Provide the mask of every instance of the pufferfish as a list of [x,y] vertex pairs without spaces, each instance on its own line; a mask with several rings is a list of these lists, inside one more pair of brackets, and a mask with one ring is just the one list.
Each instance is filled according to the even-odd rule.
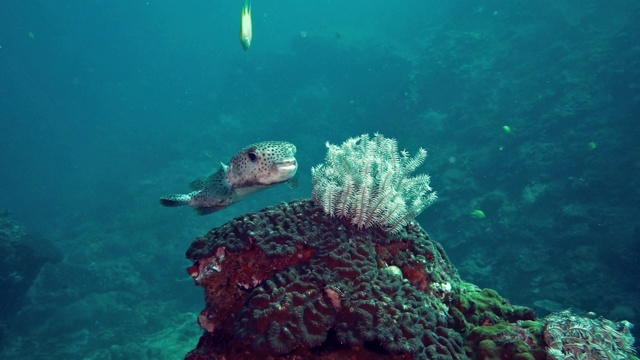
[[187,194],[178,194],[170,195],[160,198],[160,203],[165,206],[172,207],[187,205],[194,207],[197,213],[201,215],[209,214],[225,208],[256,192],[287,182],[292,182],[297,170],[298,165],[295,156],[296,146],[288,142],[276,141],[269,141],[253,144],[243,149],[231,159],[229,166],[222,163],[220,169],[209,176],[193,181],[190,186],[194,191]]
[[241,19],[240,34],[240,42],[244,50],[246,51],[250,48],[252,39],[252,28],[251,7],[249,3],[249,0],[245,0],[244,5],[242,9]]

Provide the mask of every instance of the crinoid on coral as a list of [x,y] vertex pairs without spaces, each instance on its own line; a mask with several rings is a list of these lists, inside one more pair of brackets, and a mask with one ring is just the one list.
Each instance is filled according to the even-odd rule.
[[[206,307],[199,316],[200,325],[205,331],[197,347],[186,358],[190,360],[244,359],[249,360],[269,358],[284,360],[302,359],[407,360],[493,359],[489,356],[476,356],[471,352],[480,348],[479,341],[488,340],[504,349],[503,354],[520,354],[513,359],[531,359],[520,355],[534,353],[528,346],[527,337],[518,336],[518,321],[535,321],[532,310],[511,305],[492,291],[482,291],[461,281],[441,246],[430,238],[416,223],[406,224],[401,232],[388,233],[376,227],[358,229],[328,216],[318,204],[311,200],[301,200],[283,204],[239,217],[195,240],[186,254],[195,264],[187,270],[197,284],[205,288]],[[466,338],[474,329],[498,323],[503,332]],[[515,343],[520,344],[517,350],[510,350]]]
[[406,359],[410,353],[413,359],[466,359],[463,336],[448,326],[448,311],[455,288],[460,281],[457,273],[438,244],[432,241],[419,226],[412,224],[405,227],[404,231],[390,234],[376,228],[357,230],[331,218],[313,201],[305,200],[283,204],[235,219],[195,241],[186,254],[196,263],[188,270],[198,285],[205,287],[207,308],[199,316],[200,326],[206,330],[197,348],[187,359],[260,359],[266,356],[278,356],[282,359]]
[[324,163],[312,168],[314,200],[321,205],[326,213],[333,217],[341,217],[349,219],[351,223],[360,229],[377,226],[388,232],[398,231],[413,219],[436,199],[436,193],[431,190],[429,176],[425,174],[410,176],[424,161],[428,152],[420,147],[417,154],[411,157],[407,151],[398,151],[397,141],[376,133],[372,139],[366,134],[359,137],[349,139],[340,146],[327,143],[328,152]]
[[365,135],[348,141],[340,147],[330,145],[326,164],[314,168],[315,199],[293,201],[238,217],[196,239],[187,251],[187,257],[195,263],[187,270],[197,284],[205,289],[206,306],[198,318],[203,333],[196,348],[187,355],[186,360],[261,359],[292,360],[296,359],[317,360],[339,359],[362,360],[487,360],[492,359],[537,360],[560,357],[578,348],[579,340],[592,338],[618,358],[639,359],[625,350],[631,347],[627,325],[623,328],[603,322],[605,333],[560,323],[546,329],[548,352],[544,348],[543,324],[530,309],[512,305],[493,290],[481,290],[462,281],[443,249],[411,218],[436,198],[429,188],[427,176],[409,177],[425,158],[423,149],[414,158],[396,151],[396,142],[377,135],[372,139]]

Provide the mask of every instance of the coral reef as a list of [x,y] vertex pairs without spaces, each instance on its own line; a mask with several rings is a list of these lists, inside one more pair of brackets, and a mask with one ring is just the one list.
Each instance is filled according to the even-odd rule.
[[401,227],[412,220],[436,199],[436,193],[431,191],[429,175],[423,174],[412,177],[408,176],[422,164],[427,155],[426,150],[420,148],[415,156],[410,157],[407,151],[398,151],[397,142],[393,139],[386,139],[382,134],[375,134],[372,139],[366,134],[356,138],[350,138],[340,146],[326,144],[328,148],[325,163],[312,168],[314,187],[314,200],[321,205],[330,216],[349,218],[352,224],[360,228],[376,226],[390,232],[400,231]]
[[2,289],[2,296],[0,296],[0,350],[3,346],[5,336],[12,331],[8,323],[15,318],[24,300],[25,295],[32,285],[44,265],[48,262],[57,262],[62,259],[62,255],[58,249],[47,240],[29,230],[11,218],[7,210],[0,209],[0,289]]
[[[396,142],[376,133],[373,138],[365,135],[347,140],[342,146],[329,145],[325,163],[312,168],[314,199],[286,203],[237,218],[197,239],[187,251],[187,257],[195,262],[188,270],[197,284],[205,288],[206,307],[199,316],[199,324],[205,331],[197,347],[186,358],[191,360],[236,358],[257,359],[266,355],[288,359],[376,359],[531,359],[560,358],[567,354],[580,358],[584,351],[612,356],[633,353],[628,323],[595,322],[572,325],[573,319],[561,313],[546,320],[537,320],[532,309],[512,305],[494,291],[463,282],[439,244],[433,241],[413,219],[436,198],[430,187],[428,175],[409,176],[425,160],[426,152],[421,148],[414,157],[398,151]],[[590,344],[596,338],[596,344],[580,346],[580,341]]]
[[466,333],[478,326],[494,325],[502,321],[513,322],[520,320],[535,320],[536,317],[532,309],[526,307],[513,305],[503,298],[495,291],[491,289],[480,289],[476,286],[462,281],[459,287],[459,291],[452,298],[451,314],[453,327],[458,331]]
[[533,310],[525,307],[512,305],[492,289],[479,289],[474,285],[463,282],[453,298],[449,313],[451,317],[450,323],[453,328],[466,335],[466,351],[474,359],[535,359],[544,360],[546,356],[542,335],[543,321],[537,320]]
[[0,319],[4,319],[12,314],[19,306],[20,300],[30,287],[43,266],[48,262],[56,262],[61,260],[62,255],[58,249],[47,240],[28,230],[23,226],[12,219],[6,210],[0,210],[0,260],[0,287],[3,293],[0,303]]
[[[447,326],[447,313],[452,294],[452,285],[459,282],[458,276],[439,245],[431,241],[418,226],[409,226],[393,237],[376,228],[357,231],[347,222],[335,222],[311,201],[300,201],[281,205],[236,219],[194,242],[186,255],[197,263],[191,272],[198,284],[206,288],[207,307],[201,317],[201,326],[213,332],[202,339],[229,339],[225,347],[206,350],[206,354],[235,354],[247,344],[251,347],[246,357],[267,353],[310,356],[310,349],[331,344],[335,347],[349,346],[365,354],[373,343],[385,354],[413,354],[417,357],[465,358],[462,337]],[[191,356],[202,352],[200,346]]]
[[605,319],[595,319],[577,315],[568,310],[549,315],[544,330],[544,339],[547,345],[547,351],[551,360],[568,359],[625,359],[634,357],[635,349],[633,345],[634,339],[630,332],[632,326],[628,321],[615,322]]
[[502,322],[491,325],[486,325],[475,327],[467,337],[467,350],[474,359],[486,359],[543,360],[547,358],[543,341],[541,336],[543,324],[541,321],[519,320],[514,323]]
[[491,340],[498,346],[521,339],[516,336],[526,326],[520,322],[536,320],[530,309],[510,305],[491,290],[480,290],[462,281],[440,245],[432,240],[417,224],[411,223],[390,234],[379,228],[357,229],[347,218],[338,219],[330,217],[313,200],[301,200],[283,204],[239,217],[195,240],[187,251],[187,257],[195,262],[188,271],[198,285],[205,288],[206,307],[198,318],[204,332],[196,349],[189,353],[188,359],[218,359],[229,358],[260,359],[267,355],[278,356],[283,359],[303,358],[308,359],[352,358],[359,359],[467,359],[480,342],[490,338],[485,333],[466,338],[475,328],[498,324],[507,330]]

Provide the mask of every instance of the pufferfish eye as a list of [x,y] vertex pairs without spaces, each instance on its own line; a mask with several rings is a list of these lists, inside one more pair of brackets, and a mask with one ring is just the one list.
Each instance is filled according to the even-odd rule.
[[255,152],[249,152],[248,155],[249,159],[253,162],[255,162],[257,159],[258,158]]

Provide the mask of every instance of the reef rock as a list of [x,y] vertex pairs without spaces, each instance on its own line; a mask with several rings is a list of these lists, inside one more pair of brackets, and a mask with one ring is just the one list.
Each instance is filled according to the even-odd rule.
[[[237,218],[195,240],[186,253],[195,264],[188,269],[196,284],[205,288],[206,307],[199,316],[199,324],[205,331],[196,348],[187,355],[187,359],[263,359],[267,357],[282,359],[455,359],[484,358],[470,355],[479,344],[468,343],[467,335],[477,326],[488,326],[500,323],[516,325],[518,321],[536,320],[532,310],[511,305],[492,291],[482,291],[462,281],[440,245],[431,239],[415,221],[392,233],[377,228],[359,229],[345,219],[331,218],[311,199],[283,204]],[[531,341],[537,353],[544,354],[535,341]],[[476,335],[477,342],[488,339]]]
[[55,262],[61,260],[61,254],[55,246],[45,239],[34,233],[29,231],[23,226],[12,219],[6,210],[0,210],[0,286],[2,293],[0,300],[0,320],[4,320],[12,315],[20,306],[20,302],[24,294],[28,291],[43,265],[47,262]]

